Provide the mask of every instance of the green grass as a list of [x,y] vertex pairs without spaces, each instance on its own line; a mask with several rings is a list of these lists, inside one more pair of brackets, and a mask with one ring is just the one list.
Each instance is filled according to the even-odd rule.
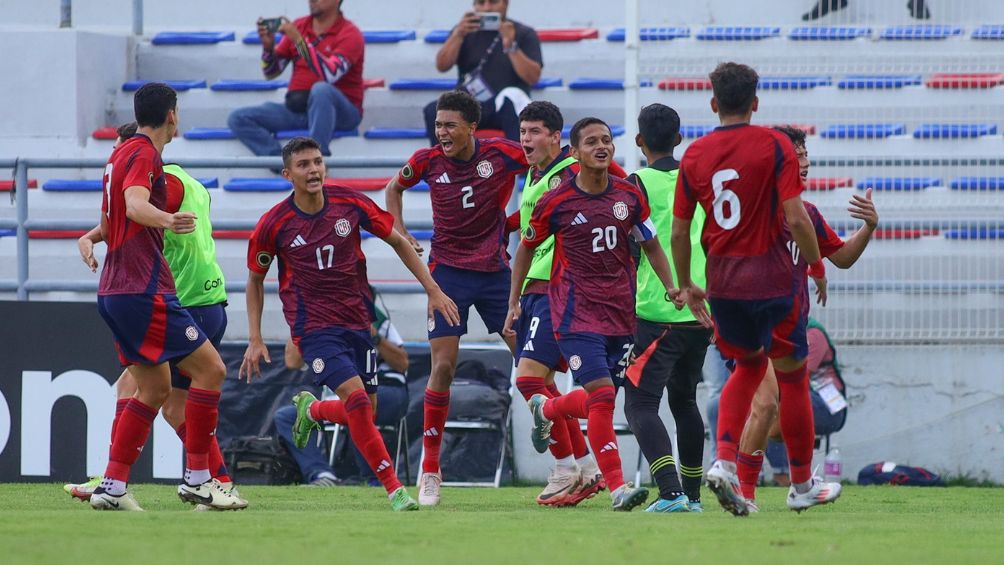
[[197,514],[177,499],[172,486],[136,485],[131,489],[147,513],[97,512],[65,495],[58,484],[0,484],[0,563],[138,563],[266,565],[274,562],[301,565],[365,563],[456,563],[526,565],[704,562],[711,563],[786,563],[811,560],[817,563],[1004,563],[1004,488],[959,488],[847,487],[839,502],[798,515],[784,508],[784,489],[760,489],[761,513],[742,520],[719,511],[710,493],[705,494],[705,514],[657,515],[637,511],[627,514],[610,512],[606,492],[574,509],[539,508],[532,500],[539,488],[444,489],[443,504],[439,508],[404,514],[392,513],[382,490],[362,487],[313,488],[293,487],[241,487],[241,494],[252,503],[247,511]]

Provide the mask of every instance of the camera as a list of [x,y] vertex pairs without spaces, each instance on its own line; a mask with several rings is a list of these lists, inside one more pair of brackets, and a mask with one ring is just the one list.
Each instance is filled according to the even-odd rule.
[[481,30],[496,31],[500,29],[501,21],[501,13],[497,12],[478,12],[475,14],[479,17]]
[[273,18],[266,18],[262,20],[262,24],[265,27],[269,34],[275,34],[283,23],[283,19],[280,17]]

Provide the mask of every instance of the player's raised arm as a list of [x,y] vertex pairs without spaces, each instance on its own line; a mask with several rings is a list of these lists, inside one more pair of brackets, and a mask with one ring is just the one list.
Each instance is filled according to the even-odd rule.
[[837,268],[846,269],[852,266],[859,258],[870,241],[879,221],[879,217],[872,199],[872,189],[868,188],[863,197],[856,194],[852,196],[848,210],[851,216],[864,221],[864,225],[848,238],[840,249],[827,257]]
[[164,229],[168,229],[179,234],[184,234],[193,232],[195,228],[196,214],[188,212],[167,213],[157,208],[149,202],[150,190],[142,186],[129,186],[124,192],[126,207],[126,216],[131,220],[144,226]]
[[460,322],[459,312],[455,303],[447,296],[443,292],[439,286],[432,278],[426,266],[421,260],[413,244],[395,229],[383,240],[393,248],[404,264],[424,288],[428,296],[428,316],[432,318],[434,312],[439,312],[446,320],[450,326],[457,326]]
[[264,298],[264,282],[265,274],[250,271],[246,287],[246,302],[249,332],[249,342],[239,372],[239,378],[246,378],[249,384],[254,375],[261,377],[260,362],[263,358],[266,363],[272,363],[267,348],[264,344],[261,333],[261,322]]

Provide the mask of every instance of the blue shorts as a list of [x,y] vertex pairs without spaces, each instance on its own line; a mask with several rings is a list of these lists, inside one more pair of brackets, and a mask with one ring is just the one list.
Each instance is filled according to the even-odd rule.
[[515,330],[517,335],[515,362],[517,366],[521,358],[532,359],[550,369],[562,372],[568,369],[555,338],[551,318],[549,296],[545,294],[530,294],[520,297],[521,315],[516,324]]
[[605,336],[593,333],[575,333],[557,336],[558,345],[567,362],[573,378],[580,386],[601,378],[613,378],[615,386],[619,386],[623,379],[633,347],[634,336]]
[[376,352],[369,332],[336,327],[332,327],[308,333],[301,337],[297,344],[304,360],[313,376],[313,383],[318,386],[325,385],[334,392],[342,384],[353,377],[358,376],[363,380],[367,394],[373,394],[377,392]]
[[793,310],[798,308],[793,296],[770,299],[747,300],[710,298],[708,300],[715,323],[715,336],[717,345],[724,358],[738,359],[746,357],[762,348],[766,352],[770,352],[772,344],[772,334],[775,328],[790,315]]
[[186,357],[200,347],[207,337],[190,315],[180,304],[175,295],[121,294],[98,296],[98,311],[113,333],[121,364],[125,366],[137,364],[151,366]]
[[[212,344],[218,351],[227,326],[226,302],[218,304],[185,308],[199,327],[207,336]],[[173,388],[188,390],[191,384],[191,378],[185,375],[177,368],[176,364],[171,362],[171,384]]]
[[476,309],[490,333],[500,333],[504,327],[505,317],[508,311],[508,300],[511,282],[511,272],[508,268],[495,272],[483,272],[457,268],[439,264],[432,267],[432,277],[447,296],[455,302],[458,308],[461,322],[458,326],[449,326],[444,318],[437,312],[428,324],[428,339],[447,336],[461,336],[467,333],[467,321],[471,305]]

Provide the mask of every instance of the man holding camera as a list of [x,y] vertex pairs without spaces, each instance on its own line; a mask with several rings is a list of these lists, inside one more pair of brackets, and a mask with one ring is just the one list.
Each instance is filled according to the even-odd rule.
[[[436,55],[436,68],[444,73],[456,65],[458,70],[458,88],[468,90],[481,104],[481,119],[477,129],[499,129],[504,131],[505,137],[515,141],[519,140],[519,112],[530,102],[529,91],[540,78],[543,65],[539,38],[533,28],[507,18],[508,0],[474,0],[473,10],[464,14]],[[433,101],[423,109],[427,134],[432,146],[438,145],[434,130],[437,103]]]
[[[364,37],[354,23],[344,17],[341,8],[342,0],[309,0],[310,15],[291,22],[285,18],[258,18],[257,29],[262,45],[262,69],[266,79],[273,79],[281,75],[289,63],[293,62],[293,70],[284,104],[269,101],[259,106],[236,109],[228,118],[228,125],[239,140],[258,156],[281,155],[281,146],[274,136],[275,132],[285,130],[308,129],[312,138],[319,143],[323,155],[330,155],[329,144],[335,131],[356,129],[362,118],[363,90]],[[277,32],[283,36],[277,45]]]

